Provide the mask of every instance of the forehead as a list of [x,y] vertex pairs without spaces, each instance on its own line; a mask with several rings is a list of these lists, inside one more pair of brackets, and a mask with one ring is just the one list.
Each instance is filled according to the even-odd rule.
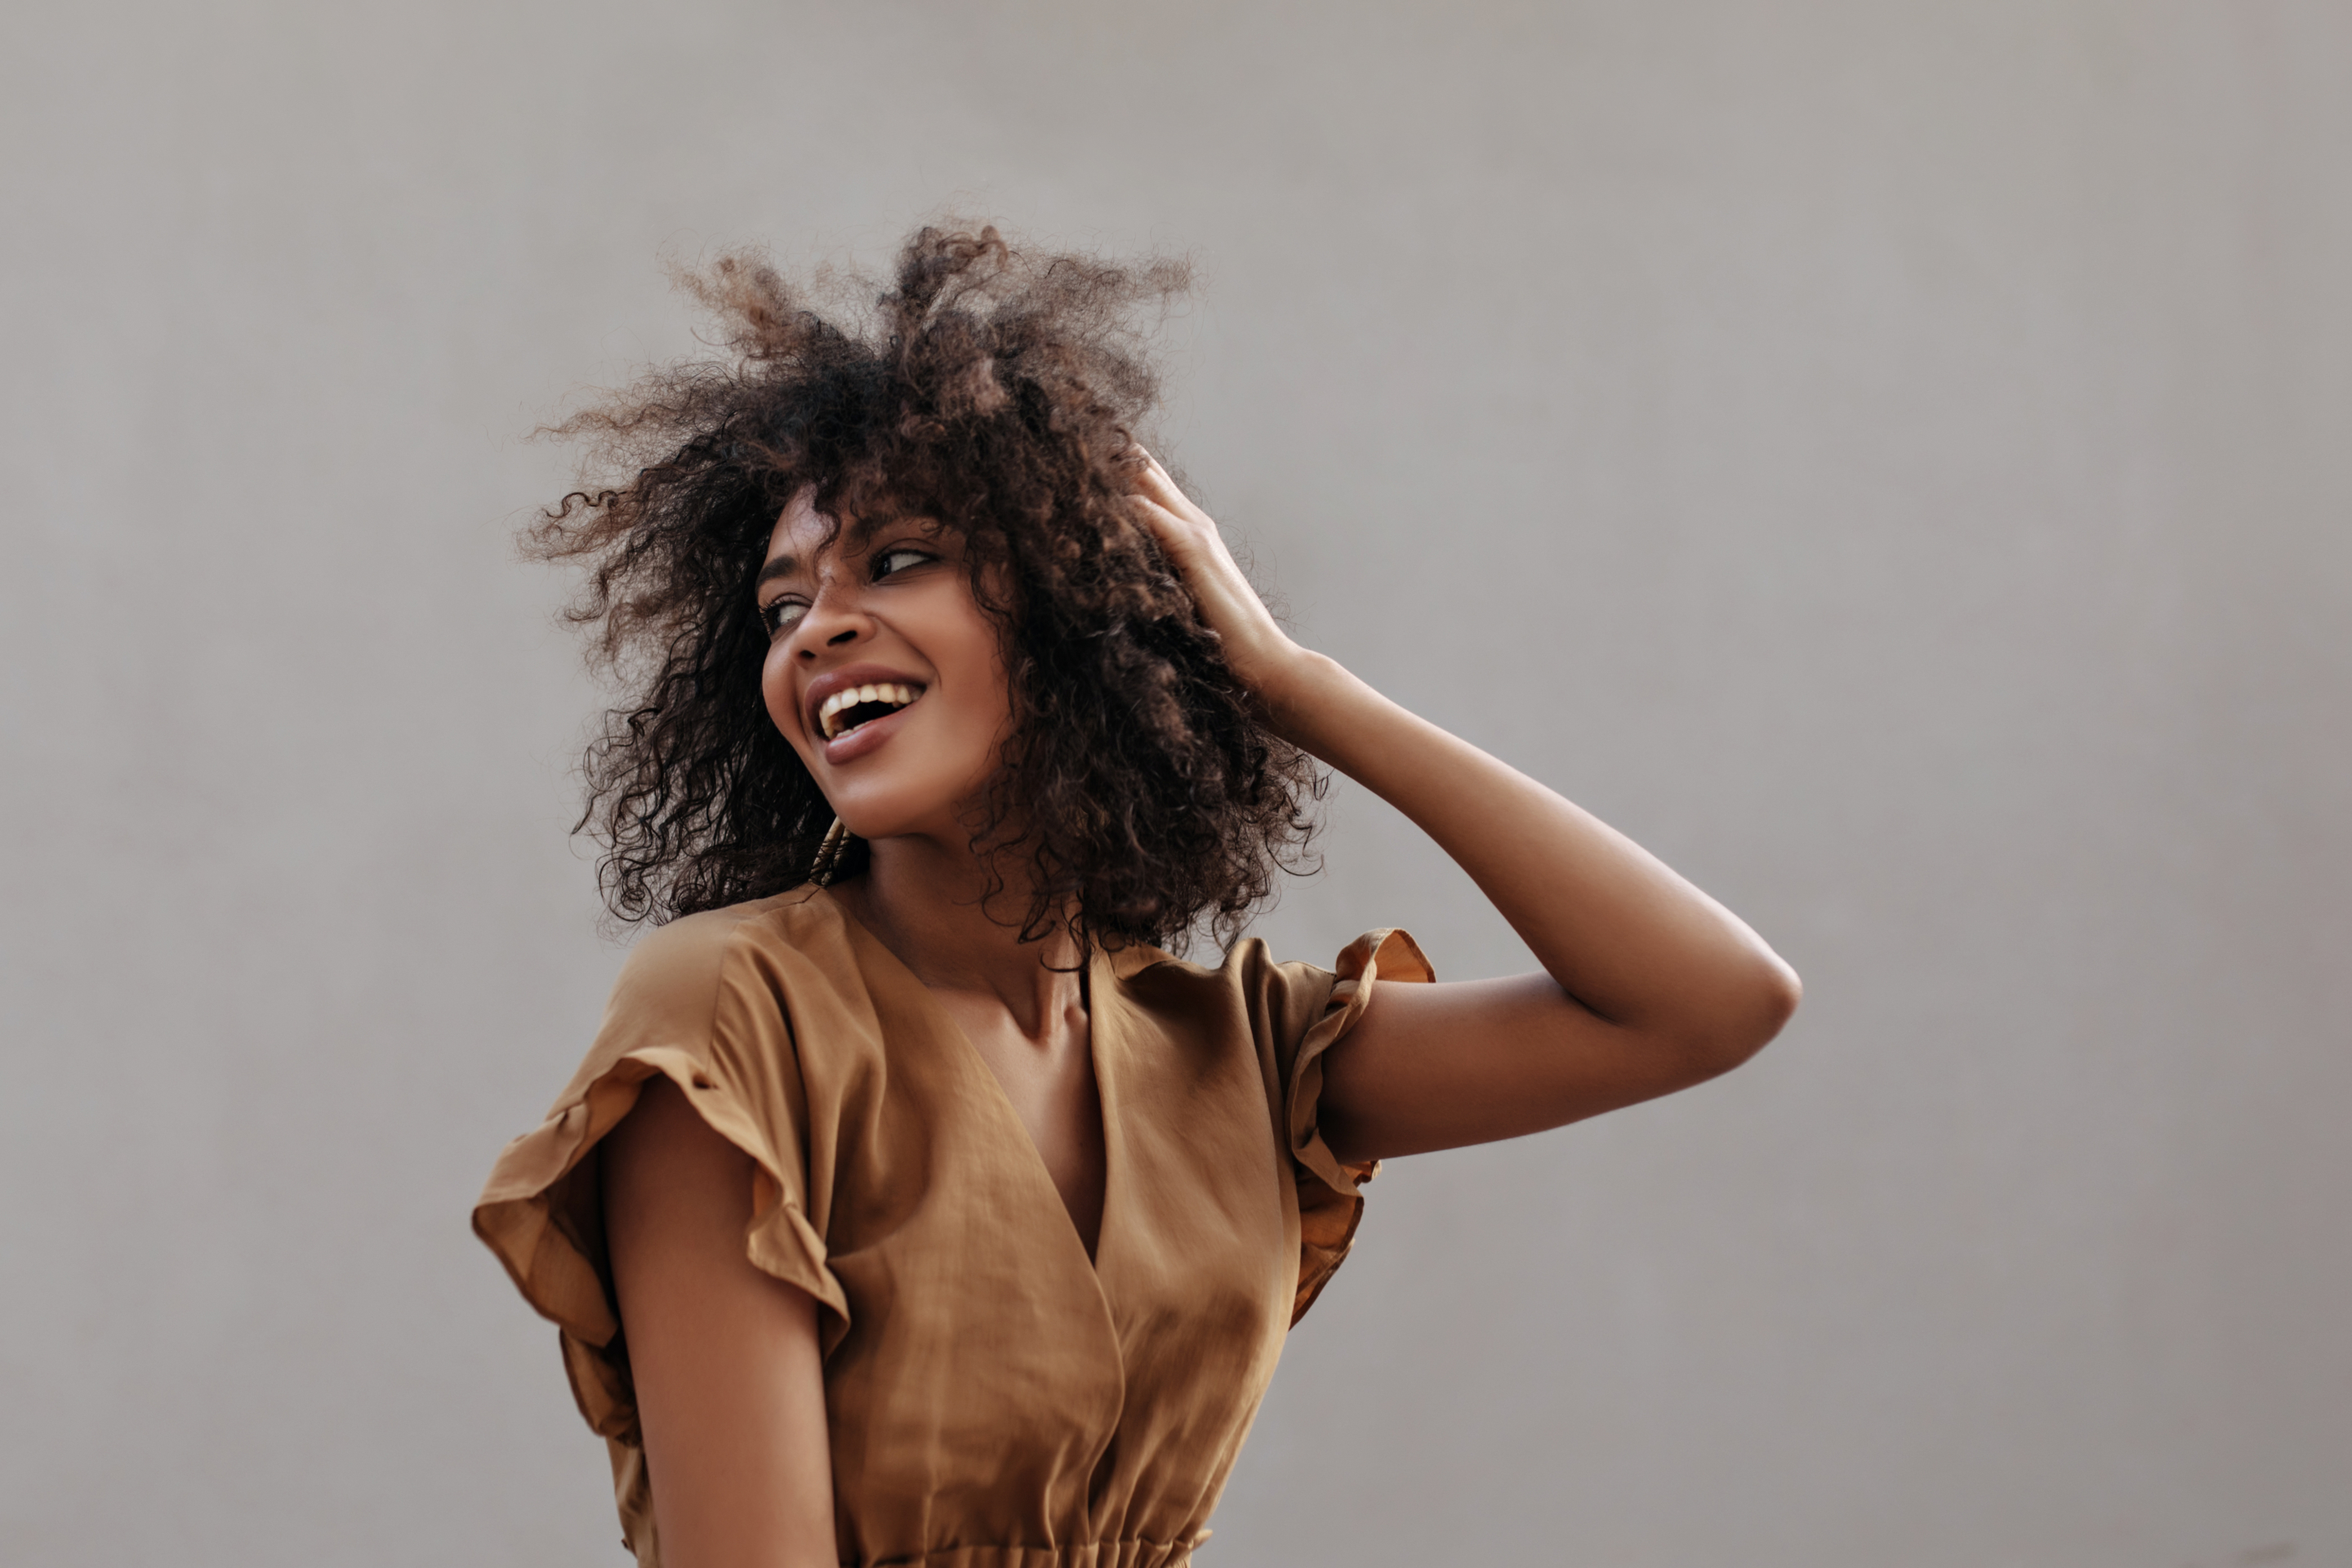
[[765,552],[763,576],[773,575],[779,569],[797,569],[845,544],[854,550],[871,529],[871,523],[843,526],[836,519],[815,510],[813,491],[804,489],[793,497],[782,510],[772,531]]

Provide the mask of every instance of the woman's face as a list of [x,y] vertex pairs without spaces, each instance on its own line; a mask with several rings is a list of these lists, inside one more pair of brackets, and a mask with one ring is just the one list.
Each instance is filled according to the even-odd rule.
[[844,526],[836,533],[805,491],[788,504],[772,532],[755,592],[771,640],[761,676],[765,707],[851,833],[868,840],[922,834],[961,850],[970,839],[958,816],[993,776],[1011,725],[1011,705],[998,626],[975,601],[960,539],[920,517]]

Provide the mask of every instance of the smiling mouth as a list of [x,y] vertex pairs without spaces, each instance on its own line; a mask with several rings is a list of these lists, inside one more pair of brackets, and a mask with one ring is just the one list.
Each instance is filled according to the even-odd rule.
[[820,731],[826,741],[836,740],[865,724],[911,705],[924,691],[924,687],[887,682],[847,688],[829,695],[819,707],[817,717]]

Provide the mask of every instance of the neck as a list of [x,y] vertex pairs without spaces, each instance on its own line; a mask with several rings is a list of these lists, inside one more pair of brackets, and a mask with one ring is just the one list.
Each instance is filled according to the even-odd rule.
[[1017,928],[1001,922],[1027,911],[1030,890],[1010,875],[1003,890],[982,908],[988,879],[976,857],[961,846],[950,848],[929,837],[910,836],[871,842],[866,872],[830,889],[848,911],[931,990],[985,995],[1002,1003],[1024,1035],[1041,1038],[1082,1001],[1077,943],[1063,930],[1037,942],[1018,942]]

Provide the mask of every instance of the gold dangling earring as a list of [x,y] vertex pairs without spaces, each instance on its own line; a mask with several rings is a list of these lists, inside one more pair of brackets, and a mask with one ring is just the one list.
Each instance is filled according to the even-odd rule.
[[847,837],[845,826],[836,814],[824,838],[810,872],[810,880],[819,887],[830,887],[834,871]]

